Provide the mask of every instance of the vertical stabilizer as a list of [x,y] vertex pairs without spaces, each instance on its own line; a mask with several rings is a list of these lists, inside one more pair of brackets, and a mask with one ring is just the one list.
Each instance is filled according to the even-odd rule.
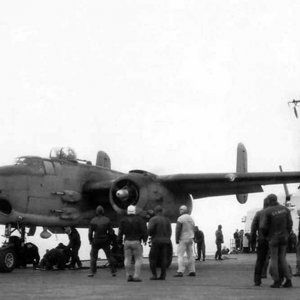
[[107,153],[103,151],[99,151],[97,154],[96,163],[97,166],[103,167],[109,169],[111,169],[111,162],[110,158]]
[[[239,143],[237,149],[237,156],[236,173],[245,173],[248,171],[247,164],[247,151],[245,147],[242,143]],[[236,194],[237,199],[240,203],[244,203],[247,201],[248,195],[249,194]]]
[[237,157],[236,172],[239,173],[245,173],[248,171],[247,168],[247,151],[245,147],[242,143],[239,143],[237,149]]

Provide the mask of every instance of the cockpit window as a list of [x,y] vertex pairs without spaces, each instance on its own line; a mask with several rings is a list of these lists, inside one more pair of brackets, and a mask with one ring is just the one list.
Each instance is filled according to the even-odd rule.
[[53,166],[52,162],[44,160],[44,164],[46,172],[48,175],[55,175],[54,167]]
[[35,172],[39,174],[44,174],[44,169],[42,160],[38,158],[26,157],[18,157],[16,161],[16,165],[28,166],[29,167]]

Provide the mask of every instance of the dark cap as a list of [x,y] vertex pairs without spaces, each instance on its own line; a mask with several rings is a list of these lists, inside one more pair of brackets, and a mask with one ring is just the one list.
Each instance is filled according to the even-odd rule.
[[274,194],[269,194],[267,197],[269,202],[269,206],[276,205],[278,203],[277,200],[277,196]]
[[163,210],[162,206],[158,205],[156,207],[155,205],[154,212],[155,214],[160,213],[164,212],[163,211]]
[[96,215],[103,215],[104,214],[104,210],[102,206],[100,204],[96,209]]

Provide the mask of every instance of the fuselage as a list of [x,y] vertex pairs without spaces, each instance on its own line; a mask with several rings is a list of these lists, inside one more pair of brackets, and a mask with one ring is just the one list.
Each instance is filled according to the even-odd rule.
[[96,206],[100,204],[104,206],[106,212],[114,221],[117,217],[110,204],[107,193],[87,194],[84,193],[84,187],[87,183],[113,180],[121,176],[122,173],[87,163],[83,163],[62,159],[51,159],[29,156],[19,158],[15,165],[0,167],[0,224],[14,224],[19,223],[24,225],[49,226],[49,227],[74,225],[78,227],[86,227],[91,219],[94,215]]

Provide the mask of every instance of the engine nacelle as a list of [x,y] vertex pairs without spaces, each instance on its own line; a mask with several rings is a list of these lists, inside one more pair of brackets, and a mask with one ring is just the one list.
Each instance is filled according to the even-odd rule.
[[134,170],[121,177],[115,182],[110,191],[110,203],[115,211],[121,214],[125,214],[128,206],[131,205],[136,205],[137,213],[141,213],[143,211],[153,210],[155,206],[160,205],[164,208],[167,217],[169,217],[172,222],[175,222],[179,213],[179,206],[185,204],[191,212],[192,208],[192,199],[189,194],[183,193],[179,190],[175,192],[170,191],[167,187],[162,184],[156,175],[145,171],[138,170]]

